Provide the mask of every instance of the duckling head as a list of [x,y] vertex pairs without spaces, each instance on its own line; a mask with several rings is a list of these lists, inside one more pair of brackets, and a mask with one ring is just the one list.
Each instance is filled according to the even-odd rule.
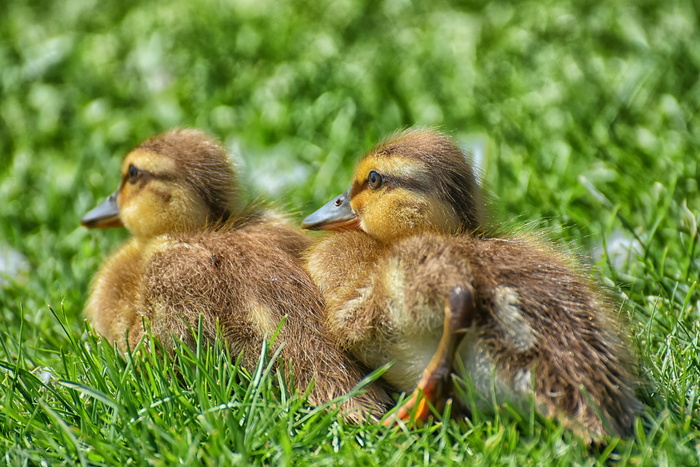
[[167,132],[143,142],[126,156],[121,167],[121,182],[117,190],[104,202],[86,214],[81,221],[82,225],[89,228],[103,228],[125,226],[135,237],[148,238],[165,233],[196,231],[209,224],[228,219],[238,211],[239,195],[236,174],[226,151],[218,141],[200,130],[181,129]]
[[374,148],[360,160],[355,169],[351,188],[325,205],[302,222],[302,227],[311,230],[361,230],[383,242],[388,243],[400,238],[427,231],[450,233],[473,232],[483,225],[485,218],[485,208],[480,185],[477,181],[472,166],[461,150],[445,135],[431,130],[408,130]]

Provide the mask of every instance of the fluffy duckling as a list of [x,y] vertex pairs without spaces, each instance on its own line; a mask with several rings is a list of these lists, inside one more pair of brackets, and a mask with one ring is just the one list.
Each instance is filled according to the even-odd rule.
[[[89,228],[125,226],[132,237],[108,259],[94,279],[85,312],[97,331],[124,350],[135,346],[144,335],[143,318],[149,320],[152,334],[167,346],[176,337],[194,345],[191,329],[196,329],[201,316],[204,336],[209,341],[215,337],[218,325],[233,354],[242,353],[243,366],[255,368],[264,338],[273,336],[282,320],[286,319],[276,343],[283,345],[281,360],[293,368],[297,387],[304,388],[313,380],[315,385],[310,397],[312,403],[324,403],[350,392],[363,376],[360,367],[322,333],[323,302],[318,290],[302,267],[298,256],[310,244],[305,235],[279,214],[257,207],[240,208],[236,175],[225,149],[213,138],[197,130],[174,130],[145,141],[127,155],[121,167],[121,182],[116,192],[82,219],[82,224]],[[371,386],[368,391],[349,400],[343,408],[350,421],[381,416],[390,399],[382,389]]]
[[588,440],[606,434],[628,436],[641,405],[635,396],[632,363],[609,301],[574,260],[531,237],[487,238],[478,232],[486,216],[481,190],[463,153],[446,136],[426,130],[407,131],[370,151],[356,166],[351,189],[308,217],[301,225],[308,229],[345,230],[320,241],[307,253],[307,267],[327,302],[327,326],[336,341],[372,369],[393,360],[395,364],[383,376],[396,389],[414,393],[398,412],[398,418],[424,420],[430,415],[427,401],[439,407],[449,394],[466,394],[465,389],[453,387],[451,375],[457,368],[466,370],[460,376],[486,404],[507,402],[527,410],[532,399],[540,413],[558,418]]

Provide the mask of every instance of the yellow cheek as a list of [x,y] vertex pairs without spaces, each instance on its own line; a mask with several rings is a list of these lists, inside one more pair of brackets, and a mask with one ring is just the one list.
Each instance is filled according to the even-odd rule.
[[389,192],[374,192],[367,194],[364,198],[365,203],[361,205],[360,218],[360,226],[363,231],[383,242],[390,242],[398,238],[413,234],[423,222],[423,204],[414,202],[407,203],[405,194],[400,190],[393,190]]
[[207,221],[207,209],[202,200],[197,197],[188,196],[187,192],[183,190],[172,190],[166,193],[163,188],[154,184],[145,186],[141,191],[134,192],[135,188],[124,190],[128,194],[120,204],[120,217],[125,227],[135,236],[145,238],[172,232],[194,231],[204,227]]
[[130,198],[125,202],[120,204],[120,217],[125,227],[134,235],[138,237],[146,237],[155,236],[163,233],[164,225],[167,221],[163,218],[164,210],[162,205],[153,194],[141,192],[139,196]]

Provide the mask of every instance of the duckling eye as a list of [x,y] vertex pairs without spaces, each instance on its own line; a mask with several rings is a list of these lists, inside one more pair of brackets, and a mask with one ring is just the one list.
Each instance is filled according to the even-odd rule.
[[131,183],[135,182],[138,177],[140,174],[138,169],[132,164],[131,164],[128,169],[127,177],[129,182]]
[[368,176],[368,184],[371,189],[377,189],[381,186],[383,182],[383,178],[379,173],[375,171],[371,171]]

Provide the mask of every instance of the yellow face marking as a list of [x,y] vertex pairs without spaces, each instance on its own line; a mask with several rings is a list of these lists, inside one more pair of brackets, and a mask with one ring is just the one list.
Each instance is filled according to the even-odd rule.
[[[383,242],[390,242],[399,238],[425,231],[453,232],[458,229],[459,223],[449,205],[434,191],[429,179],[430,173],[425,166],[414,159],[397,156],[385,157],[373,157],[371,154],[359,162],[355,172],[351,194],[351,207],[360,220],[360,229]],[[367,181],[369,175],[373,170],[383,176],[383,184],[375,189],[370,188]]]
[[[414,160],[400,157],[380,158],[369,155],[359,162],[355,171],[353,179],[351,206],[361,219],[367,205],[382,203],[385,196],[389,196],[389,192],[398,189],[403,185],[400,181],[423,179],[425,175],[424,170],[420,165],[415,164]],[[368,178],[371,171],[375,171],[383,177],[384,181],[382,185],[376,189],[371,189],[368,185]],[[393,193],[392,196],[406,200],[415,199],[423,194],[413,193],[403,188],[402,193]]]
[[135,150],[127,155],[122,164],[121,169],[122,176],[125,177],[129,170],[129,166],[133,164],[135,166],[140,170],[155,174],[162,173],[176,174],[178,170],[175,162],[173,159],[149,152],[140,150]]
[[[120,217],[125,226],[137,237],[151,237],[168,232],[184,231],[197,229],[206,223],[208,210],[204,202],[197,193],[193,193],[191,187],[179,180],[184,175],[179,175],[176,163],[170,158],[146,151],[134,150],[126,157],[122,165],[122,183],[118,198]],[[134,184],[128,180],[128,169],[132,164],[143,174]]]
[[353,180],[356,183],[366,183],[368,176],[371,171],[375,171],[384,176],[392,176],[398,179],[410,180],[425,179],[426,171],[422,164],[416,164],[415,159],[399,157],[399,156],[388,158],[377,158],[370,155],[359,162],[355,170]]

